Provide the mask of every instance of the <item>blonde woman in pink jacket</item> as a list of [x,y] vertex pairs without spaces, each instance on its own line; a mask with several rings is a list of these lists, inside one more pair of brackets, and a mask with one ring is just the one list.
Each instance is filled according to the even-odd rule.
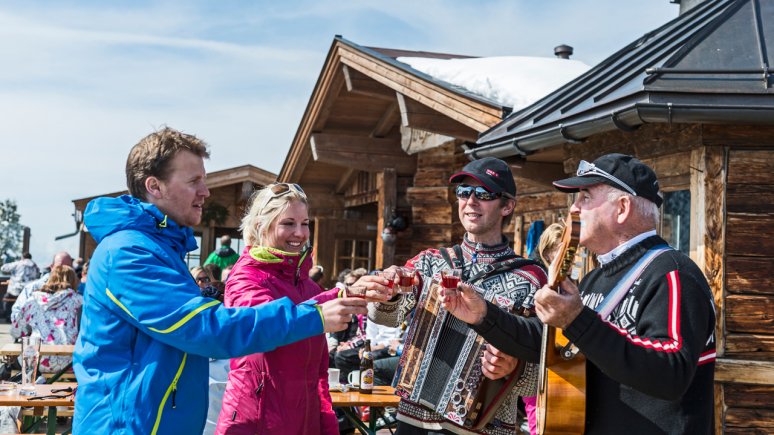
[[[327,344],[324,335],[319,335],[264,353],[258,353],[231,360],[229,377],[216,430],[216,434],[251,434],[262,433],[305,434],[338,434],[338,422],[332,408],[327,380],[328,358]],[[254,196],[248,213],[243,219],[241,228],[246,247],[232,270],[226,285],[224,302],[226,306],[254,306],[287,296],[295,303],[321,303],[345,295],[346,291],[337,289],[325,291],[309,278],[308,273],[313,264],[308,246],[309,234],[308,200],[302,189],[297,184],[275,183],[261,190]],[[369,299],[385,301],[388,296],[369,292]]]

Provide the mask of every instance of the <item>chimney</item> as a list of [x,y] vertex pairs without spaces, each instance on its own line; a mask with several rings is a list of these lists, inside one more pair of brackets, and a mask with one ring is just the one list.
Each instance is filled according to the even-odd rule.
[[678,4],[680,5],[679,12],[680,16],[686,12],[691,9],[695,6],[701,3],[706,0],[670,0],[671,3]]
[[554,53],[556,57],[563,59],[569,59],[570,57],[573,53],[573,47],[563,44],[554,48]]

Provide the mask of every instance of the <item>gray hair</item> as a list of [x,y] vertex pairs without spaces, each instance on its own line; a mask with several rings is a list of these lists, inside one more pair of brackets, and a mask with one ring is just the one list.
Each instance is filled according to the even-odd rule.
[[613,202],[624,196],[628,197],[633,206],[634,211],[639,220],[645,224],[651,225],[653,229],[658,228],[660,220],[660,211],[658,206],[650,200],[639,196],[635,196],[614,187],[604,184],[603,185],[608,189],[607,194],[608,201]]
[[253,194],[248,211],[242,220],[240,227],[246,245],[250,246],[263,244],[269,229],[274,222],[288,207],[291,201],[299,201],[308,206],[308,200],[305,194],[301,191],[291,189],[287,192],[276,194],[271,190],[272,184],[258,191]]

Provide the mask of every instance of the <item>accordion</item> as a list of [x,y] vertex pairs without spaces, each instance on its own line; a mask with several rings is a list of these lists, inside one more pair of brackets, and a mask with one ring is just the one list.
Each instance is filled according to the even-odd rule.
[[[404,341],[404,348],[394,382],[397,394],[403,398],[431,409],[456,424],[472,430],[480,430],[493,418],[497,410],[506,398],[524,370],[525,362],[519,361],[516,370],[509,376],[496,380],[491,380],[482,375],[481,358],[485,349],[485,341],[465,323],[451,315],[442,307],[439,298],[440,283],[437,276],[423,281],[423,288],[416,306],[413,320]],[[493,289],[485,290],[475,287],[485,299],[507,310],[514,310],[514,295],[496,285]]]

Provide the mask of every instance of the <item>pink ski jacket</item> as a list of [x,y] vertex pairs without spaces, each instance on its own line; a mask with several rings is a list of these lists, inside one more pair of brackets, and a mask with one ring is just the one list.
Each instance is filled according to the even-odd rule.
[[[338,422],[332,408],[327,379],[328,359],[327,343],[324,335],[319,335],[265,352],[231,359],[229,376],[216,431],[217,434],[338,434]],[[309,253],[299,255],[261,246],[246,247],[230,274],[226,286],[224,303],[227,307],[254,306],[287,296],[296,304],[311,300],[321,303],[337,297],[338,289],[325,291],[307,276],[312,263]]]

